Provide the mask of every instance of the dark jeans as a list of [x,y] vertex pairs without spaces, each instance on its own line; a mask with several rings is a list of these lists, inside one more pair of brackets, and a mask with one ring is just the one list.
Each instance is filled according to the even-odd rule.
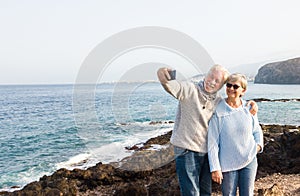
[[224,196],[235,196],[237,191],[237,187],[239,187],[239,195],[246,196],[252,196],[254,193],[254,185],[257,169],[257,158],[255,157],[252,162],[243,168],[242,169],[228,172],[224,172],[223,175],[222,192]]
[[205,154],[197,152],[192,151],[178,147],[174,146],[174,150],[176,165],[176,170],[179,181],[180,187],[181,192],[182,196],[197,196],[201,195],[202,196],[211,195],[211,174],[209,168],[208,157],[207,153]]

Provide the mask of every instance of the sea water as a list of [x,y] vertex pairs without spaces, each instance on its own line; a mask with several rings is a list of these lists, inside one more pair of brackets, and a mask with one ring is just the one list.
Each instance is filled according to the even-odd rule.
[[[95,121],[96,125],[91,129],[90,124],[95,124],[89,119],[90,113],[83,115],[86,120],[78,117],[74,108],[74,85],[0,85],[0,190],[14,190],[12,186],[22,187],[26,184],[36,180],[45,175],[50,175],[58,169],[63,168],[71,169],[76,167],[84,169],[94,165],[98,162],[107,163],[113,161],[117,161],[131,154],[124,148],[137,144],[141,144],[148,139],[165,133],[172,129],[173,124],[169,121],[174,121],[178,102],[172,96],[165,92],[159,83],[152,82],[138,83],[99,84],[92,87],[94,96],[90,106],[83,102],[78,103],[83,108],[92,107],[96,115]],[[261,124],[279,124],[300,125],[300,102],[292,100],[287,102],[258,102],[259,110],[258,117]],[[244,99],[264,98],[273,99],[300,99],[300,85],[270,85],[249,83],[249,87]],[[220,93],[225,96],[223,88]]]

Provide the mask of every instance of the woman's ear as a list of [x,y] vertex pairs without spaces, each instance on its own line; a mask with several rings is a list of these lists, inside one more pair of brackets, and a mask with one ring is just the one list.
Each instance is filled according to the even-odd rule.
[[244,96],[244,95],[246,91],[246,89],[243,89],[241,94],[240,97]]

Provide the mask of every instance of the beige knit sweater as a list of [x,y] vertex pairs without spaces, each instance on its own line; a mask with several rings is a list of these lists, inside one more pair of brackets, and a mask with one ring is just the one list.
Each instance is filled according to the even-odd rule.
[[209,94],[204,91],[203,84],[203,80],[196,84],[186,81],[180,82],[176,80],[172,80],[163,85],[166,91],[179,100],[179,102],[175,122],[174,127],[171,138],[171,143],[176,146],[186,149],[191,150],[196,152],[207,153],[207,135],[208,123],[215,109],[221,98],[218,94]]

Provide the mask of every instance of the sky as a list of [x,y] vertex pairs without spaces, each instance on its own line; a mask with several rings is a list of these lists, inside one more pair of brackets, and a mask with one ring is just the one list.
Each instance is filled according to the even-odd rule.
[[[104,1],[100,0],[51,0],[46,1],[34,0],[0,0],[0,84],[71,84],[75,83],[82,66],[92,51],[110,37],[126,30],[147,26],[153,26],[169,28],[187,35],[199,43],[208,53],[215,62],[228,68],[240,65],[251,66],[251,63],[255,63],[276,60],[283,60],[300,56],[300,29],[299,22],[300,14],[298,10],[300,6],[300,0],[254,0],[250,1],[232,0],[223,1],[219,0],[193,0],[189,1],[169,0],[162,1],[158,0],[129,0],[125,1],[117,0]],[[97,81],[117,81],[130,70],[150,62],[156,62],[163,65],[172,66],[176,69],[185,71],[188,76],[198,73],[183,58],[167,50],[148,48],[143,48],[129,51],[113,59],[99,77]],[[155,75],[154,71],[150,75]]]

